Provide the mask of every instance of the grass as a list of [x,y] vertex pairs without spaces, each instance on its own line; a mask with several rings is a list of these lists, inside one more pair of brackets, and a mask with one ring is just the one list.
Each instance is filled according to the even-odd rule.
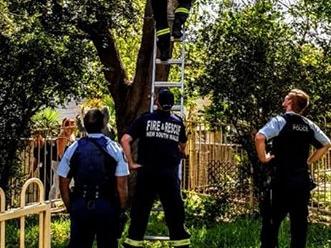
[[[249,219],[247,218],[242,218],[230,223],[225,223],[206,229],[193,230],[192,234],[192,247],[203,248],[211,247],[220,248],[259,248],[259,244],[260,220]],[[331,248],[331,228],[324,225],[312,224],[309,228],[307,248]],[[289,224],[286,220],[280,229],[279,240],[280,248],[289,247]]]
[[[259,218],[242,217],[230,222],[218,224],[210,227],[190,228],[192,248],[259,248],[259,242],[260,222]],[[331,228],[324,225],[316,224],[309,224],[307,248],[331,248]],[[69,227],[69,220],[65,217],[57,217],[52,219],[51,229],[52,241],[52,248],[62,248],[66,247],[68,241]],[[37,226],[38,222],[36,218],[28,218],[26,224],[26,248],[38,248],[38,230]],[[147,232],[147,234],[160,235],[166,235],[167,231],[164,224],[162,215],[156,214],[151,217]],[[11,248],[18,247],[18,222],[11,221],[6,226],[6,247]],[[280,230],[279,240],[281,248],[289,247],[289,222],[285,221]],[[165,242],[146,242],[146,248],[164,248],[169,247]]]

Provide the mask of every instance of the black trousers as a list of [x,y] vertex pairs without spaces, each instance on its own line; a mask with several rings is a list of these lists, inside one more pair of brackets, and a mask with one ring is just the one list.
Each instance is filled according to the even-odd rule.
[[273,248],[278,247],[278,234],[281,223],[288,213],[290,219],[291,241],[291,248],[304,248],[306,244],[307,228],[308,205],[310,196],[309,187],[305,186],[303,187],[274,187],[265,194],[261,204],[262,225],[261,236],[261,248]]
[[150,171],[141,168],[138,172],[137,178],[136,191],[131,210],[131,224],[129,228],[128,238],[134,240],[142,241],[148,222],[149,215],[155,199],[158,194],[165,213],[166,223],[168,227],[171,240],[179,240],[188,239],[190,235],[186,231],[184,227],[184,217],[185,219],[183,199],[181,198],[180,183],[178,176],[178,168],[174,168],[170,170]]
[[109,199],[98,199],[94,201],[90,201],[78,196],[71,199],[70,213],[71,227],[69,248],[92,248],[93,241],[96,239],[98,248],[117,248],[118,246],[117,236],[118,232],[118,207],[114,207],[114,206]]
[[[164,29],[169,27],[167,17],[167,0],[153,0],[151,1],[154,15],[154,17],[156,24],[156,29],[159,30]],[[190,9],[192,0],[179,0],[178,3],[179,4],[178,7],[183,7],[189,9]]]

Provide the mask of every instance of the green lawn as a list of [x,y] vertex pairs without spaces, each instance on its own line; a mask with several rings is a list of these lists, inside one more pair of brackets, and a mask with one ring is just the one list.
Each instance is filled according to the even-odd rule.
[[[232,222],[221,223],[210,227],[191,228],[190,231],[192,235],[191,240],[193,248],[260,248],[259,239],[261,223],[259,218],[241,217]],[[324,225],[316,224],[310,224],[308,236],[307,248],[331,248],[331,228]],[[289,247],[289,222],[285,221],[280,230],[279,239],[280,248],[285,248]],[[156,224],[152,219],[148,232],[154,234],[158,234],[153,231],[156,230],[162,230],[161,233],[166,234],[165,228],[161,229],[160,224]],[[151,248],[169,247],[166,244],[147,244],[146,247]]]
[[[224,223],[208,229],[193,230],[193,235],[192,239],[193,247],[202,248],[212,247],[219,248],[223,247],[226,248],[259,248],[259,243],[260,221],[246,218],[239,219],[231,223]],[[309,232],[307,248],[331,248],[331,228],[321,225],[313,224],[309,226]],[[289,223],[285,222],[281,228],[279,237],[280,247],[289,247]]]
[[[232,222],[218,224],[207,228],[203,227],[190,228],[192,245],[193,248],[259,248],[259,240],[260,220],[247,217],[241,217]],[[324,225],[314,224],[309,225],[309,231],[307,248],[331,248],[331,228]],[[66,247],[69,230],[69,222],[67,217],[55,217],[52,222],[52,248],[62,248]],[[26,232],[26,248],[31,248],[38,247],[38,229],[35,218],[27,221]],[[10,222],[6,227],[6,248],[18,247],[18,235],[17,222]],[[166,234],[166,229],[164,226],[162,218],[153,216],[151,219],[147,234]],[[288,247],[289,234],[289,227],[288,222],[285,222],[280,231],[280,241],[281,247]],[[146,243],[146,248],[162,248],[169,247],[166,243]]]

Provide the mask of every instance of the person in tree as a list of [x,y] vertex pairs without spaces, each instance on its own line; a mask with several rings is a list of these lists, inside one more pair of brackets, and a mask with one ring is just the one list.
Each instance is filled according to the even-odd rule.
[[[157,46],[160,52],[160,58],[163,62],[170,58],[170,41],[171,35],[170,28],[168,22],[167,6],[168,0],[151,0],[156,26]],[[191,4],[192,0],[178,0],[178,6],[175,10],[175,17],[174,22],[172,28],[172,36],[176,39],[180,39],[183,35],[183,26],[186,21],[188,17],[190,8],[191,8]]]
[[[274,248],[278,247],[278,233],[281,222],[289,212],[291,227],[291,248],[304,248],[306,243],[307,227],[308,204],[313,183],[310,177],[309,170],[309,166],[318,160],[327,152],[330,147],[330,139],[321,130],[316,124],[302,115],[309,103],[309,97],[304,91],[297,89],[292,89],[286,96],[282,104],[285,110],[285,114],[274,117],[263,127],[259,130],[255,137],[256,149],[259,160],[266,166],[272,166],[272,173],[270,185],[264,195],[261,206],[262,221],[261,242],[261,248]],[[266,141],[272,141],[271,149],[270,153],[266,153]],[[311,144],[315,149],[309,157]]]

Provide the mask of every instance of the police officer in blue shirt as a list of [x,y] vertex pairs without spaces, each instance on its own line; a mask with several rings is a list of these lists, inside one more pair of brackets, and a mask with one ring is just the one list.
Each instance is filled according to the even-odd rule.
[[[126,248],[139,247],[143,247],[143,239],[152,205],[157,195],[159,195],[164,211],[172,246],[185,248],[189,247],[190,242],[189,236],[184,227],[184,207],[181,195],[180,183],[178,173],[178,168],[180,161],[183,156],[187,139],[183,122],[181,118],[170,113],[171,108],[174,103],[174,96],[169,90],[164,89],[159,92],[157,102],[158,106],[158,110],[152,113],[148,113],[144,114],[137,119],[122,138],[121,142],[131,170],[137,170],[136,193],[132,204],[131,213],[131,223],[129,229],[128,237],[124,244]],[[134,162],[131,151],[131,143],[138,138],[138,161]]]
[[[262,222],[261,243],[261,248],[273,248],[278,247],[278,230],[283,219],[289,214],[291,225],[291,248],[304,248],[306,243],[308,207],[312,183],[309,173],[309,165],[320,159],[328,150],[330,146],[330,140],[320,129],[316,124],[301,115],[307,107],[309,103],[309,96],[301,90],[292,89],[285,98],[282,105],[286,111],[285,114],[274,117],[261,129],[257,133],[255,138],[257,154],[260,161],[268,166],[271,163],[274,168],[270,189],[265,196],[261,205]],[[272,146],[271,153],[266,153],[266,146],[265,142],[272,140]],[[309,157],[310,147],[312,144],[316,149]]]
[[[128,166],[123,158],[123,154],[119,145],[102,134],[103,122],[104,117],[100,110],[96,109],[91,109],[86,114],[84,118],[84,125],[88,134],[87,137],[82,138],[72,144],[66,151],[59,165],[58,174],[60,177],[60,190],[63,201],[70,215],[71,225],[69,248],[91,248],[96,235],[97,248],[118,248],[119,225],[118,225],[121,212],[125,207],[127,196],[127,177],[129,173]],[[71,192],[69,186],[72,179],[74,179],[75,185]]]

